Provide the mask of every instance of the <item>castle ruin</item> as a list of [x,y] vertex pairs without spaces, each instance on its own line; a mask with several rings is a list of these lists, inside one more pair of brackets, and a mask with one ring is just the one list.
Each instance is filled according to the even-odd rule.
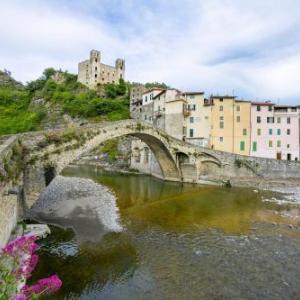
[[79,63],[78,66],[78,81],[87,86],[91,88],[95,88],[100,85],[110,83],[118,83],[120,79],[124,79],[125,75],[125,60],[118,58],[115,63],[115,66],[112,66],[101,63],[101,55],[100,51],[94,50],[90,50],[90,58],[86,60]]

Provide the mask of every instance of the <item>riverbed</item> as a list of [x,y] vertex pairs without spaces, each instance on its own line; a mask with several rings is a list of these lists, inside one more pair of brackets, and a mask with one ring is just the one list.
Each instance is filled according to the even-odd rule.
[[46,239],[40,242],[40,261],[32,280],[51,274],[56,273],[63,279],[63,289],[50,299],[229,299],[298,299],[300,294],[300,200],[292,190],[287,194],[269,191],[262,191],[251,188],[228,188],[164,182],[148,176],[115,174],[107,173],[96,167],[81,166],[67,168],[63,173],[64,177],[56,178],[57,182],[50,185],[34,208],[31,215],[33,219],[51,224],[52,234]]

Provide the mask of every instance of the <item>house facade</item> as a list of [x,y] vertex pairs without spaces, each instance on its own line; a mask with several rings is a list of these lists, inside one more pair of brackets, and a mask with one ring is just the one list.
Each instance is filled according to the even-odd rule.
[[209,147],[210,136],[211,118],[211,111],[210,100],[204,98],[204,92],[186,92],[182,94],[182,95],[186,102],[186,109],[187,113],[186,118],[186,140],[191,143],[200,146],[205,147]]
[[300,145],[300,110],[299,106],[276,106],[272,103],[268,102],[253,102],[251,109],[251,122],[252,126],[251,139],[251,151],[250,155],[253,156],[287,160],[299,160]]
[[236,100],[234,96],[211,96],[211,132],[210,145],[212,149],[223,151],[230,152],[242,155],[250,155],[251,119],[250,115],[251,111],[251,103],[248,101]]

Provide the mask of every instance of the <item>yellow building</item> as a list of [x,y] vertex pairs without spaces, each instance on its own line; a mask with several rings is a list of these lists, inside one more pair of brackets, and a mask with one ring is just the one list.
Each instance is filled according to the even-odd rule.
[[234,96],[211,96],[211,129],[210,144],[213,149],[223,151],[244,155],[250,155],[251,115],[251,101],[246,101],[236,100]]

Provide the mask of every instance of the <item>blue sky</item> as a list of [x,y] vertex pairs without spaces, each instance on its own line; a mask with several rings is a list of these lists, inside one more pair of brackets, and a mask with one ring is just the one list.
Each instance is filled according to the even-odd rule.
[[243,99],[260,100],[270,100],[281,103],[300,104],[300,1],[296,0],[251,0],[129,0],[68,0],[9,0],[0,0],[0,69],[10,69],[14,77],[24,82],[37,78],[45,68],[51,66],[76,73],[78,62],[87,58],[90,49],[100,49],[104,63],[113,63],[116,57],[126,58],[126,78],[131,81],[162,81],[181,90],[202,90],[209,94],[234,94]]

